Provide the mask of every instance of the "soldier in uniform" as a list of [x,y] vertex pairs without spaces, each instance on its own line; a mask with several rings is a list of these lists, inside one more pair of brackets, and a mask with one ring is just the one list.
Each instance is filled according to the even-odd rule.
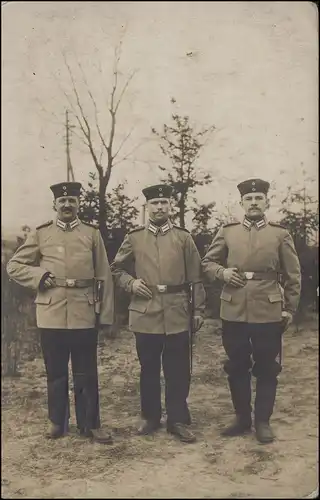
[[[224,225],[218,232],[202,261],[203,271],[209,280],[221,280],[224,284],[221,295],[222,340],[225,351],[228,357],[224,367],[227,374],[236,420],[222,432],[224,436],[240,435],[250,431],[252,423],[251,392],[251,370],[256,379],[256,394],[254,408],[254,423],[258,442],[265,443],[273,441],[274,435],[269,423],[273,410],[276,395],[277,377],[281,370],[281,336],[291,322],[299,301],[301,282],[300,267],[293,241],[287,230],[277,223],[266,221],[265,212],[269,206],[268,197],[269,183],[260,179],[248,179],[237,186],[241,195],[241,205],[245,212],[243,221]],[[279,284],[280,273],[284,278],[283,301]]]
[[201,260],[197,249],[189,232],[185,229],[173,225],[169,218],[171,187],[167,185],[158,185],[145,188],[142,192],[146,196],[149,220],[146,225],[130,231],[126,236],[112,264],[111,269],[115,277],[116,284],[132,295],[129,307],[129,329],[135,333],[137,354],[140,362],[140,388],[142,423],[138,430],[139,435],[148,435],[156,431],[161,426],[161,388],[160,383],[161,357],[165,381],[165,400],[167,416],[167,431],[185,442],[195,442],[195,436],[189,427],[191,420],[187,402],[190,384],[190,360],[188,294],[188,282],[195,282],[195,304],[193,326],[196,331],[201,327],[205,296],[201,278]]
[[68,418],[69,401],[68,396],[68,363],[71,356],[75,395],[77,425],[81,435],[89,437],[101,443],[110,443],[112,439],[109,433],[104,433],[100,427],[97,364],[97,314],[100,307],[100,328],[105,329],[113,323],[114,304],[113,281],[105,248],[99,230],[90,224],[81,222],[77,216],[79,208],[79,200],[81,184],[77,182],[64,182],[51,186],[57,218],[37,227],[35,232],[31,233],[24,244],[18,249],[7,265],[8,275],[17,283],[36,291],[36,313],[47,377],[49,428],[46,434],[48,438],[60,438],[64,433],[64,428]]

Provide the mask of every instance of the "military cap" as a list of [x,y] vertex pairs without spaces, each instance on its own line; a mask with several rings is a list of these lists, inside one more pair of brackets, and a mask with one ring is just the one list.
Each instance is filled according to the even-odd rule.
[[61,182],[50,186],[50,188],[53,193],[55,199],[60,197],[67,196],[75,196],[79,197],[82,185],[78,182]]
[[147,201],[156,198],[170,198],[174,189],[170,186],[165,184],[158,184],[160,185],[156,185],[148,187],[143,189],[142,192],[145,196]]
[[243,196],[248,193],[261,192],[267,194],[270,186],[269,182],[265,181],[261,179],[249,179],[247,180],[242,182],[237,185],[237,187],[242,197]]

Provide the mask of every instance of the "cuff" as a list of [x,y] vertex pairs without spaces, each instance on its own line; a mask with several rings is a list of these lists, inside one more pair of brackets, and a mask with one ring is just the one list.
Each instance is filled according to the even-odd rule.
[[48,271],[44,273],[40,280],[38,287],[40,291],[43,291],[44,289],[44,284],[45,280],[49,277],[51,273]]
[[224,281],[223,274],[223,273],[225,269],[222,265],[216,272],[216,275],[217,279],[222,280],[220,281]]

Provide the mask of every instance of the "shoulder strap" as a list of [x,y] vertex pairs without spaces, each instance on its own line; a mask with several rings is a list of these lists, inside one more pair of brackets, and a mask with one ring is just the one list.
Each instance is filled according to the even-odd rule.
[[183,228],[177,225],[173,224],[173,227],[180,230],[188,233],[189,235],[190,233],[190,231],[185,228]]
[[226,227],[228,227],[241,224],[239,221],[235,221],[237,222],[230,222],[226,224],[223,225],[224,229]]
[[128,234],[132,234],[132,233],[140,231],[146,228],[144,227],[146,226],[141,226],[134,228],[129,231]]
[[48,221],[36,227],[36,230],[46,227],[47,227],[53,224],[53,220],[49,220],[51,221]]

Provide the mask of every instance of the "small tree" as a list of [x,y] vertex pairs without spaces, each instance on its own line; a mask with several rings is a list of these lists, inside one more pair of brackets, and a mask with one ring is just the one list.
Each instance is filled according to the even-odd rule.
[[308,306],[314,303],[316,295],[316,289],[318,285],[318,250],[316,246],[312,245],[314,238],[318,231],[319,220],[318,209],[318,205],[315,199],[306,192],[306,186],[299,190],[294,190],[290,186],[286,196],[282,202],[282,207],[279,212],[285,216],[281,220],[281,224],[285,226],[290,232],[293,238],[300,262],[301,270],[301,294],[300,301],[296,317],[296,324],[298,324],[304,319]]
[[[171,164],[170,168],[160,165],[159,168],[164,175],[161,181],[167,183],[173,187],[173,198],[176,204],[172,216],[173,220],[178,219],[181,227],[185,227],[185,218],[188,211],[188,199],[191,194],[195,194],[197,187],[209,184],[212,182],[211,174],[200,168],[196,163],[207,140],[215,129],[214,125],[197,132],[190,123],[189,117],[176,114],[172,114],[172,119],[173,123],[171,125],[163,124],[163,132],[159,133],[154,127],[151,132],[158,137],[160,141],[160,147],[162,154],[170,160]],[[175,103],[175,99],[173,97],[170,102]]]
[[[193,222],[193,227],[192,234],[212,234],[212,228],[209,228],[209,223],[213,216],[216,211],[215,207],[217,203],[211,202],[207,204],[203,204],[199,206],[194,206],[192,209],[194,216],[192,220]],[[194,199],[195,205],[198,200]]]
[[319,207],[314,198],[306,193],[306,187],[294,191],[290,186],[286,196],[282,202],[282,208],[278,211],[285,216],[281,219],[281,223],[287,227],[293,238],[297,248],[304,247],[310,243],[318,230],[319,220]]
[[[136,197],[130,198],[125,192],[125,188],[127,184],[126,181],[122,183],[119,183],[111,192],[106,194],[104,206],[106,211],[105,216],[106,230],[121,228],[125,233],[136,226],[136,219],[140,211],[136,208],[135,203],[137,199]],[[89,173],[90,179],[87,189],[83,189],[80,198],[80,210],[79,217],[83,220],[89,222],[99,222],[99,212],[100,202],[99,191],[97,185],[96,173]]]

